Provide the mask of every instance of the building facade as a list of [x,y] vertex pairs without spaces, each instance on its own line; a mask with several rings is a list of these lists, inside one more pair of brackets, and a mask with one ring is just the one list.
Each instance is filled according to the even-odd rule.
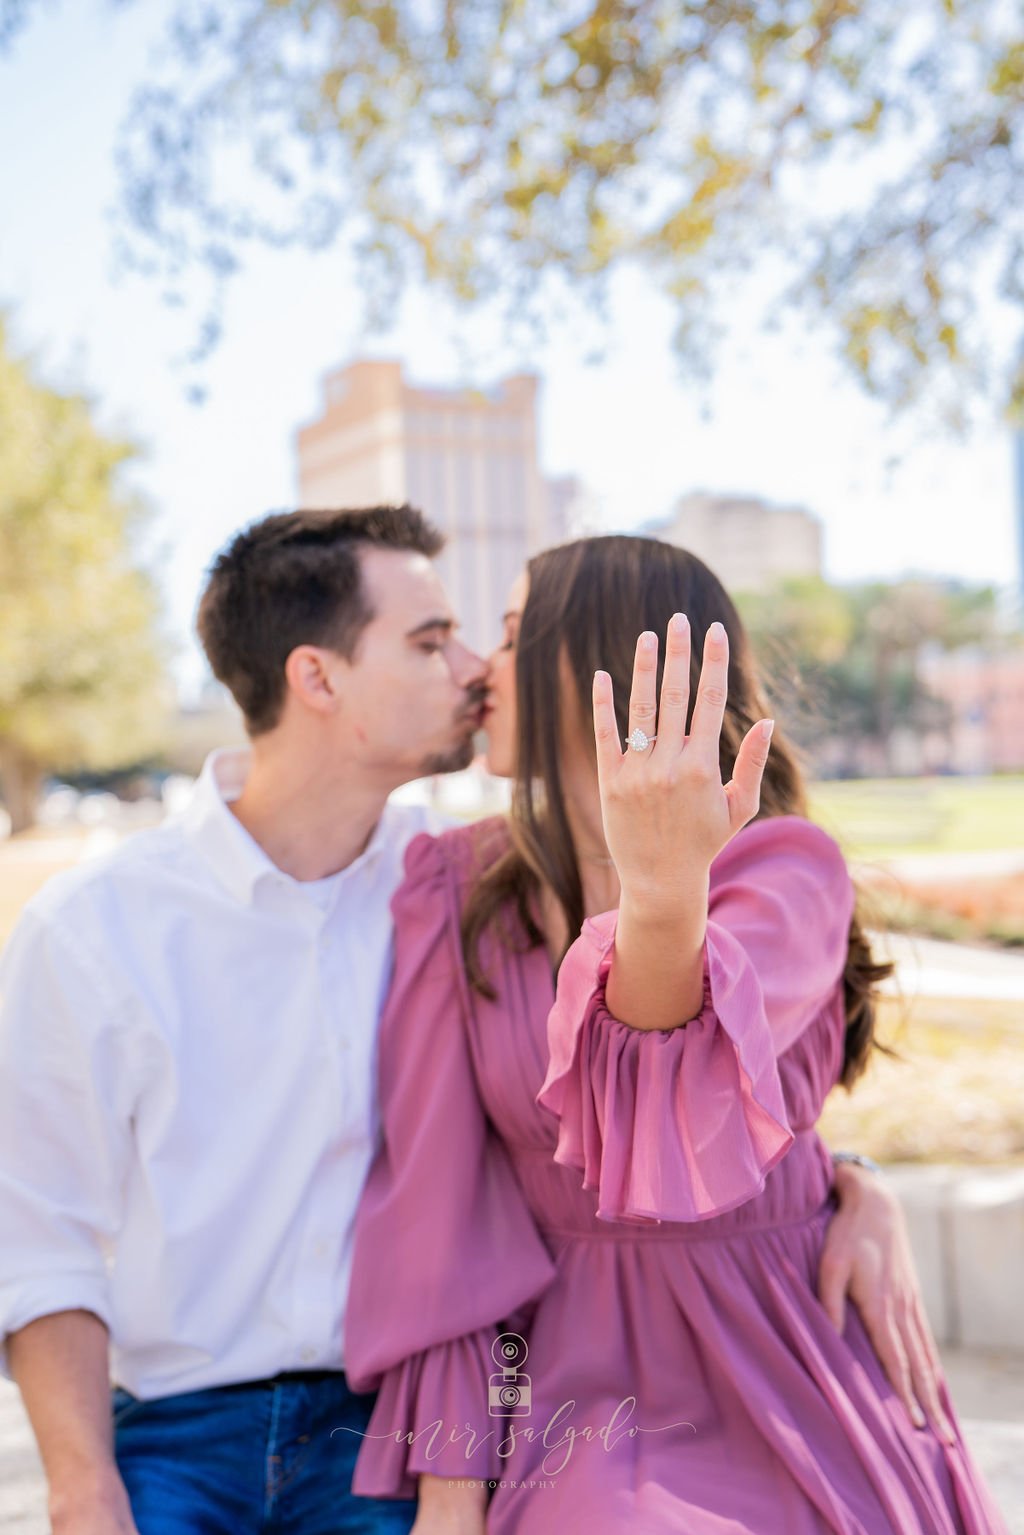
[[823,567],[822,525],[816,517],[800,507],[778,507],[752,497],[734,497],[696,493],[680,498],[669,520],[649,529],[660,538],[693,552],[710,567],[730,593],[764,591],[786,576],[821,576]]
[[948,724],[943,743],[942,766],[950,772],[971,774],[1024,771],[1024,648],[1018,645],[997,652],[976,646],[950,652],[933,651],[921,656],[921,673],[930,692],[947,706]]
[[537,412],[538,378],[527,373],[506,378],[486,390],[419,387],[405,379],[401,362],[359,360],[325,378],[322,415],[297,433],[300,502],[305,507],[320,508],[408,502],[422,510],[442,531],[448,543],[437,564],[469,644],[485,650],[496,644],[507,592],[529,554],[569,537],[581,491],[576,480],[547,480],[539,468]]

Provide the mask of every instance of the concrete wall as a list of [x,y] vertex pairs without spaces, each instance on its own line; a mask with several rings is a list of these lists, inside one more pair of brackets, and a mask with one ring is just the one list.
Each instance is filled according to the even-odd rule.
[[901,1166],[886,1168],[886,1175],[901,1199],[920,1276],[924,1301],[935,1335],[941,1344],[1024,1354],[1024,1168],[968,1168]]

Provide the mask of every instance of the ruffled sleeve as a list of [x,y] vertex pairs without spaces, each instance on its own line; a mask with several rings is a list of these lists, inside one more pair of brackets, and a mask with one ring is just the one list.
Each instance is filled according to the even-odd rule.
[[792,1144],[776,1060],[835,998],[845,964],[855,894],[837,844],[823,830],[800,818],[786,816],[753,823],[741,831],[712,864],[704,968],[703,1002],[698,1016],[674,1030],[648,1032],[628,1026],[609,1014],[604,995],[615,939],[616,912],[590,919],[562,963],[548,1030],[551,1063],[537,1101],[560,1119],[555,1160],[582,1171],[584,1186],[598,1191],[598,1216],[609,1221],[698,1221],[728,1212],[762,1192],[765,1178]]
[[490,1354],[502,1322],[546,1288],[555,1271],[505,1152],[481,1105],[469,1049],[467,1020],[470,1003],[462,962],[457,887],[445,845],[454,832],[439,841],[423,834],[412,841],[406,856],[406,880],[393,901],[396,964],[379,1036],[379,1084],[383,1140],[368,1177],[356,1220],[352,1275],[345,1324],[345,1367],[352,1389],[379,1392],[352,1486],[361,1495],[414,1497],[419,1473],[482,1478],[499,1476],[502,1420],[489,1414],[488,1381],[501,1370]]

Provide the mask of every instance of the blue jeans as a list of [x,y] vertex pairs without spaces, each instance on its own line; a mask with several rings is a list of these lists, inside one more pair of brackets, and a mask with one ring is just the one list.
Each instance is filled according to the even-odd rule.
[[143,1402],[119,1387],[112,1391],[116,1462],[126,1486],[139,1535],[407,1535],[415,1519],[416,1500],[362,1498],[351,1494],[351,1477],[362,1439],[359,1432],[331,1432],[335,1429],[366,1431],[375,1397],[351,1392],[341,1371],[197,1390]]

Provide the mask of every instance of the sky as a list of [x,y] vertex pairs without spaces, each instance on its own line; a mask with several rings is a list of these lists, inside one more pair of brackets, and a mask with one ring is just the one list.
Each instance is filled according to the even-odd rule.
[[193,320],[164,302],[158,282],[115,271],[113,227],[117,185],[113,151],[118,127],[161,35],[169,0],[144,0],[123,9],[103,0],[56,0],[39,11],[0,65],[0,296],[17,344],[53,386],[83,389],[94,399],[101,425],[141,442],[145,453],[131,475],[154,509],[153,558],[165,595],[168,628],[179,641],[179,675],[200,676],[189,636],[196,595],[211,555],[233,530],[265,512],[294,504],[297,491],[294,433],[319,413],[321,376],[358,355],[400,357],[414,383],[483,384],[527,367],[542,374],[541,449],[545,472],[578,475],[595,499],[600,527],[626,530],[668,514],[677,497],[693,490],[751,494],[812,510],[824,524],[826,575],[840,581],[925,573],[999,584],[1015,577],[1011,443],[998,420],[959,440],[909,421],[893,424],[841,369],[828,337],[794,321],[769,335],[758,327],[758,286],[736,301],[712,385],[685,378],[670,348],[673,314],[639,274],[616,282],[607,330],[574,314],[531,351],[510,348],[488,316],[460,316],[430,292],[409,291],[387,332],[367,334],[358,285],[345,252],[252,252],[228,293],[223,340],[203,371],[204,402],[190,403],[179,359],[194,341]]

